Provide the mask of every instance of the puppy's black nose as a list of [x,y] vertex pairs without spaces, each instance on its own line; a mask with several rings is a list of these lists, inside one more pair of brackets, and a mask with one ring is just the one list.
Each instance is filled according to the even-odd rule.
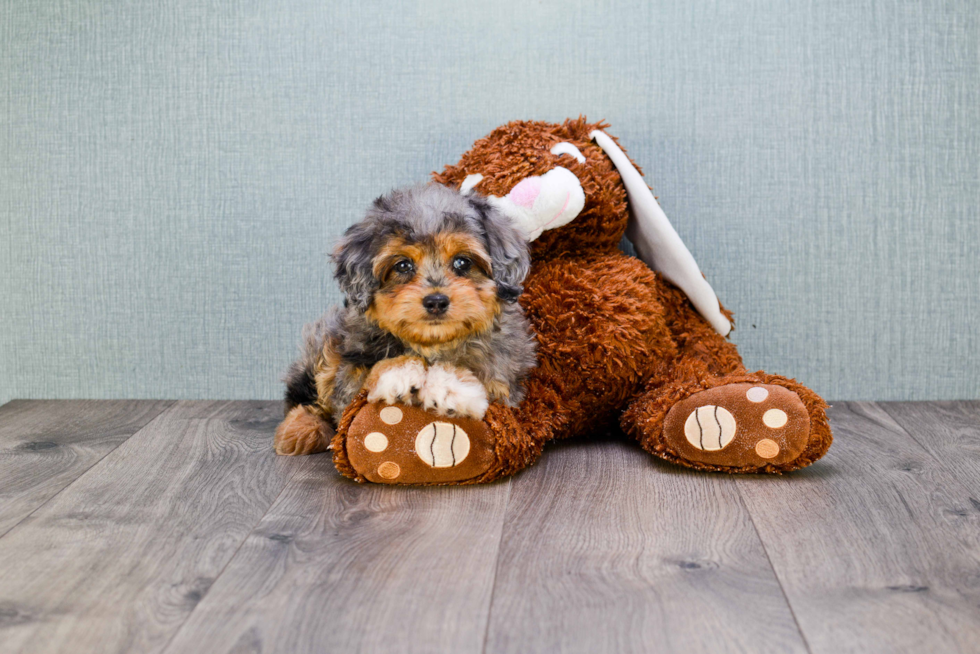
[[450,302],[449,298],[445,294],[437,293],[426,296],[422,299],[422,303],[427,312],[433,315],[440,315],[446,312],[449,306]]

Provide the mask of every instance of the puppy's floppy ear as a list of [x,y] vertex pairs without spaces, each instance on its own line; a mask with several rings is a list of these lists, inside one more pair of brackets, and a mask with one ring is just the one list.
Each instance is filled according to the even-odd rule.
[[381,287],[373,272],[373,259],[375,252],[376,226],[362,222],[349,227],[345,232],[332,255],[332,259],[335,265],[335,276],[342,291],[345,295],[345,305],[354,307],[360,311],[364,311],[370,306],[374,292]]
[[522,283],[530,268],[530,257],[528,245],[523,236],[514,226],[510,219],[480,195],[474,193],[466,197],[479,214],[491,260],[492,274],[497,286],[497,294],[500,299],[511,303],[515,302],[523,291]]

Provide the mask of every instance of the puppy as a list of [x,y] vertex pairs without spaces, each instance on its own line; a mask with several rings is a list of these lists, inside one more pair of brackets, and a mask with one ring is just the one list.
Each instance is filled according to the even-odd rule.
[[343,307],[336,307],[304,328],[302,354],[285,375],[287,413],[296,406],[336,425],[348,404],[365,387],[371,402],[416,404],[442,415],[482,419],[490,401],[516,406],[523,398],[523,380],[535,363],[535,341],[517,300],[530,265],[528,246],[510,220],[477,194],[464,195],[443,185],[431,184],[394,191],[377,199],[363,220],[347,230],[333,256],[336,278],[345,296]]

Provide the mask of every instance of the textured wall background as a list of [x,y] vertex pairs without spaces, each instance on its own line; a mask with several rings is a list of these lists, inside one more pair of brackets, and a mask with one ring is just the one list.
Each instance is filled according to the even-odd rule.
[[339,298],[324,259],[334,240],[377,194],[455,161],[471,142],[510,118],[604,117],[648,175],[662,204],[739,324],[734,336],[749,366],[799,377],[829,398],[980,398],[980,219],[980,5],[970,0],[929,2],[885,0],[544,2],[525,0],[488,3],[294,0],[236,1],[0,0],[0,402],[15,397],[279,397],[278,374],[294,354],[301,325]]

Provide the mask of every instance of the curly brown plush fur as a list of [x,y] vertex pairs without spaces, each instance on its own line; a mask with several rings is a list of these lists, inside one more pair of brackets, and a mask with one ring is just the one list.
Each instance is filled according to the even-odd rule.
[[[520,302],[537,335],[539,364],[529,377],[525,400],[515,409],[493,404],[484,421],[496,443],[497,462],[478,477],[448,483],[477,483],[500,478],[535,462],[547,440],[607,431],[618,426],[637,439],[644,449],[665,460],[701,470],[780,473],[803,467],[822,457],[833,441],[821,398],[793,379],[746,370],[735,346],[703,320],[685,295],[642,262],[617,249],[629,219],[626,189],[612,161],[590,138],[591,131],[608,127],[581,118],[558,124],[516,121],[503,126],[476,142],[458,163],[433,176],[435,181],[456,188],[470,175],[484,176],[474,189],[483,195],[503,197],[524,178],[543,175],[559,165],[576,174],[585,193],[585,205],[579,215],[567,225],[543,233],[531,243],[532,265]],[[735,384],[759,386],[756,396],[778,386],[791,390],[805,426],[794,442],[767,439],[752,464],[711,464],[683,454],[677,444],[683,433],[664,428],[671,408],[695,394]],[[364,476],[350,465],[346,453],[349,439],[364,436],[347,432],[364,401],[359,399],[347,409],[331,445],[339,471],[362,481]],[[766,460],[777,441],[802,453],[777,465]],[[556,143],[570,142],[585,156],[585,162],[549,152]],[[739,426],[741,439],[746,433],[777,434],[774,424]],[[396,480],[392,483],[427,483],[422,480]]]

